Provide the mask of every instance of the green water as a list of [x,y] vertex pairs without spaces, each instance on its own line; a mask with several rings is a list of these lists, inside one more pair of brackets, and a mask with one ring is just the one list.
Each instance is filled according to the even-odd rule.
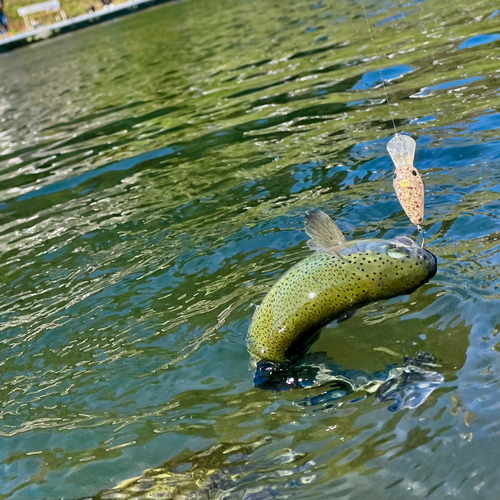
[[[187,0],[0,55],[0,499],[24,500],[94,498],[354,499],[498,499],[500,451],[500,239],[500,16],[489,1],[367,1],[366,7],[379,58],[374,56],[361,5],[357,1]],[[412,295],[370,305],[345,322],[327,327],[311,350],[350,369],[376,371],[422,349],[436,355],[446,380],[419,408],[393,413],[372,397],[353,404],[350,397],[308,407],[297,404],[306,395],[321,395],[324,389],[278,392],[255,390],[244,338],[255,306],[283,272],[307,254],[302,214],[310,208],[320,208],[333,215],[348,238],[389,237],[413,232],[392,191],[392,164],[384,149],[393,131],[377,65],[381,65],[396,126],[418,139],[416,163],[425,178],[427,247],[440,258],[437,277]]]

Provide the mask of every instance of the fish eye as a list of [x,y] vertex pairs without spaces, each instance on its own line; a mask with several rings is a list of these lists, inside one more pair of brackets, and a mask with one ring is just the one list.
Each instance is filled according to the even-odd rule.
[[404,250],[405,249],[392,247],[388,249],[387,254],[391,257],[397,259],[401,259],[407,257],[408,253]]

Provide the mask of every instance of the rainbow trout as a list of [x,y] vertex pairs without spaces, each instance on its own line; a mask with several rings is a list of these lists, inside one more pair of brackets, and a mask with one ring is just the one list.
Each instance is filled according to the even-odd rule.
[[253,315],[247,338],[248,349],[252,355],[261,360],[279,363],[288,361],[300,354],[309,346],[318,330],[334,319],[347,317],[360,307],[374,301],[385,299],[412,292],[434,276],[437,269],[437,263],[434,255],[407,237],[397,237],[391,240],[376,239],[347,241],[333,220],[324,212],[314,211],[306,214],[305,231],[311,237],[307,245],[316,252],[298,263],[285,273],[271,289]]

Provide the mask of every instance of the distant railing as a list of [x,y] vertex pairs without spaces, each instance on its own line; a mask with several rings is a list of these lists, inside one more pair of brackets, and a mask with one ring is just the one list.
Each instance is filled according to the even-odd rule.
[[18,15],[24,18],[25,25],[26,29],[30,29],[33,25],[28,16],[39,13],[59,12],[62,18],[63,19],[67,19],[65,12],[61,9],[59,0],[50,0],[48,1],[42,2],[21,7],[17,9]]

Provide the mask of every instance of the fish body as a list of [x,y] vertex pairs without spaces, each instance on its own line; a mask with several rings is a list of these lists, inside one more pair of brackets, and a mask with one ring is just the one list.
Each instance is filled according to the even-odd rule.
[[[435,256],[425,249],[419,247],[409,238],[401,237],[390,240],[375,239],[361,240],[331,244],[334,226],[330,232],[330,239],[320,237],[329,231],[320,225],[329,225],[324,218],[319,226],[319,235],[306,225],[306,232],[314,238],[309,242],[309,246],[318,250],[289,269],[271,289],[253,315],[247,338],[248,349],[257,359],[279,363],[289,361],[304,351],[310,344],[316,332],[332,320],[348,315],[360,307],[374,301],[385,299],[412,292],[435,275],[437,268]],[[320,211],[321,217],[329,217]]]

